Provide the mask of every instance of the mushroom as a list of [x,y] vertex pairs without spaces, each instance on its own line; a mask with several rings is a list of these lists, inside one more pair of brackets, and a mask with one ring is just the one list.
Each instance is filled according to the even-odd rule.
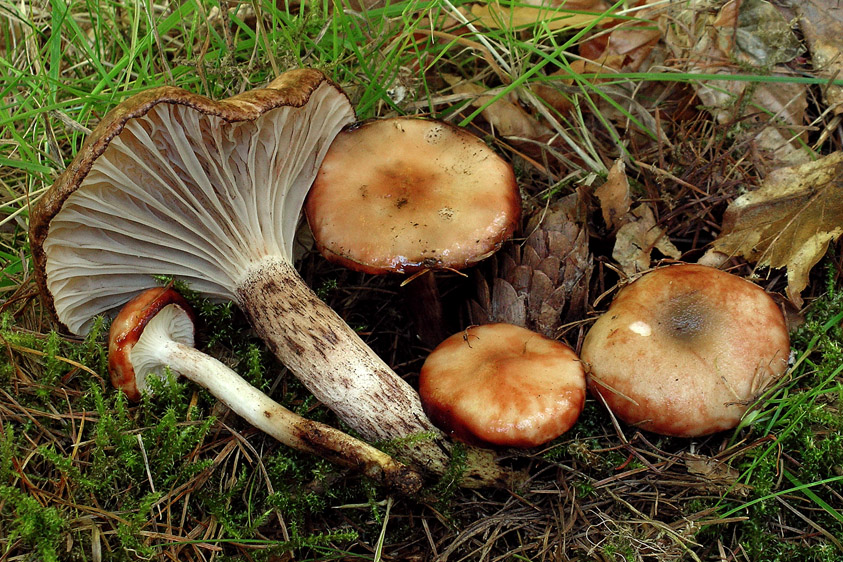
[[[371,121],[340,132],[327,153],[305,204],[305,212],[318,249],[328,260],[370,274],[398,273],[405,274],[440,269],[458,270],[484,259],[496,251],[515,229],[521,212],[520,194],[511,166],[480,139],[465,130],[438,120],[407,117]],[[440,301],[433,275],[424,275],[408,285],[408,303],[420,336],[424,342],[435,346],[445,338]]]
[[406,494],[416,493],[423,483],[419,474],[393,459],[385,453],[330,426],[304,418],[290,411],[247,382],[235,372],[216,359],[194,349],[194,315],[191,307],[182,296],[172,288],[146,289],[128,302],[113,321],[109,336],[108,366],[113,385],[125,392],[130,399],[137,400],[149,387],[148,381],[151,376],[163,377],[167,369],[184,376],[207,390],[252,425],[270,435],[282,443],[297,450],[316,454],[336,464],[357,470]]
[[[31,212],[30,236],[36,276],[45,304],[71,333],[84,334],[97,314],[112,315],[135,294],[157,284],[154,276],[169,276],[186,282],[191,289],[211,299],[236,301],[266,344],[321,402],[368,441],[385,441],[423,435],[430,438],[405,440],[404,458],[423,469],[440,474],[448,468],[450,445],[425,416],[416,391],[379,358],[358,335],[308,287],[292,265],[292,245],[303,202],[328,146],[340,129],[354,119],[354,111],[340,88],[315,69],[299,69],[286,72],[265,86],[219,102],[175,87],[157,87],[126,99],[104,117],[67,168]],[[509,474],[488,455],[471,455],[465,485],[487,485],[509,479]]]
[[569,430],[576,422],[584,406],[586,385],[584,369],[574,351],[565,344],[519,326],[500,323],[471,327],[446,339],[427,358],[421,370],[419,384],[423,406],[432,420],[455,438],[464,442],[487,447],[534,447],[552,440]]
[[737,276],[709,267],[697,265],[674,265],[647,273],[618,293],[605,314],[598,318],[585,337],[580,356],[589,368],[589,388],[602,398],[613,413],[629,424],[663,435],[688,437],[705,435],[735,427],[751,404],[765,388],[780,377],[787,368],[789,356],[789,338],[783,314],[770,296],[758,286]]

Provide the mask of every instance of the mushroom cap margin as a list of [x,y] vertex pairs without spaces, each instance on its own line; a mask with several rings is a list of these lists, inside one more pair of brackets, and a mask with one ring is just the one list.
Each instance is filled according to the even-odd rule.
[[317,69],[302,68],[284,72],[263,88],[253,89],[220,101],[173,86],[162,86],[149,89],[125,99],[108,112],[85,140],[78,153],[49,189],[34,205],[30,214],[29,235],[36,283],[44,305],[63,330],[68,329],[57,317],[52,294],[47,285],[46,265],[47,257],[42,246],[49,235],[50,222],[59,212],[68,196],[80,186],[98,157],[103,154],[113,139],[117,137],[131,119],[142,117],[154,107],[163,103],[187,106],[207,115],[217,116],[228,122],[250,121],[273,109],[286,106],[301,107],[307,104],[312,93],[323,83],[330,84],[345,97],[343,90]]

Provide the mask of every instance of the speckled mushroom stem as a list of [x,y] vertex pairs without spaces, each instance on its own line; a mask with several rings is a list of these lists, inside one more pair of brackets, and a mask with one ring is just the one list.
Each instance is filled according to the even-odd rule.
[[[253,269],[238,288],[238,301],[261,337],[276,355],[320,401],[330,408],[346,423],[370,441],[388,441],[407,438],[399,457],[421,470],[436,474],[443,474],[449,466],[451,444],[423,412],[418,393],[400,377],[326,304],[313,292],[290,264],[280,260],[267,260]],[[464,486],[510,485],[516,476],[496,463],[491,452],[470,448],[462,482]]]
[[189,346],[170,340],[159,343],[156,353],[161,359],[161,363],[203,387],[251,424],[286,445],[298,450],[318,455],[333,463],[360,471],[370,477],[406,494],[415,493],[422,485],[421,477],[410,468],[396,461],[385,453],[330,426],[301,417],[277,403],[219,361]]

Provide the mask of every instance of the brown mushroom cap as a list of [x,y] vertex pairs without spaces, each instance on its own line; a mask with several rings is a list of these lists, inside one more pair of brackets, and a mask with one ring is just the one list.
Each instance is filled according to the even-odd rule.
[[739,277],[713,268],[697,265],[675,265],[656,270],[643,276],[620,291],[605,314],[596,321],[585,338],[580,356],[590,370],[589,387],[604,399],[613,413],[626,422],[659,434],[685,437],[705,435],[735,427],[760,392],[785,372],[789,356],[789,338],[783,314],[770,296],[759,287]]
[[584,406],[586,387],[584,370],[575,353],[566,345],[521,327],[508,324],[488,324],[471,327],[446,339],[427,358],[421,370],[419,383],[422,402],[429,417],[440,427],[461,441],[482,446],[534,447],[548,442],[570,429],[576,421]]
[[170,335],[174,340],[192,347],[194,343],[194,334],[193,330],[194,316],[192,308],[178,292],[170,288],[151,288],[140,293],[126,304],[111,324],[109,339],[108,367],[113,387],[122,390],[131,400],[138,401],[146,387],[146,373],[135,370],[131,355],[133,347],[138,341],[146,325],[166,306],[175,305],[183,309],[189,322]]
[[305,211],[319,250],[327,259],[366,273],[407,273],[424,269],[444,268],[459,269],[483,259],[498,249],[514,230],[521,212],[520,194],[511,167],[480,139],[468,132],[441,121],[404,117],[372,121],[340,133],[330,147],[305,204]]

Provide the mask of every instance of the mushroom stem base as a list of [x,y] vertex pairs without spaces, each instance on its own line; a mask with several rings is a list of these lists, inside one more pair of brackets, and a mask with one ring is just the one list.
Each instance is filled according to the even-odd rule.
[[[420,469],[440,475],[448,469],[452,445],[424,414],[417,392],[370,349],[340,317],[311,290],[291,265],[281,260],[271,259],[258,264],[240,284],[237,293],[239,303],[258,333],[276,355],[320,401],[331,409],[346,423],[370,441],[402,441],[399,456]],[[462,481],[465,486],[509,485],[517,478],[507,469],[498,465],[490,451],[471,449]]]

